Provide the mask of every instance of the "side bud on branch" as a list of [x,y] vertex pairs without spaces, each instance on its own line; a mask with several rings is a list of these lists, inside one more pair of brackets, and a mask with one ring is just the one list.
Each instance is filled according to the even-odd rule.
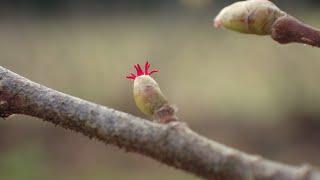
[[312,27],[305,24],[281,10],[274,4],[268,0],[248,0],[244,1],[240,1],[230,5],[221,10],[214,20],[214,26],[217,28],[224,27],[228,29],[242,33],[248,34],[265,35],[271,35],[272,38],[281,44],[285,44],[293,42],[308,44],[314,46],[320,47],[320,31]]
[[125,78],[134,80],[133,89],[133,93],[135,102],[140,111],[147,115],[151,116],[157,121],[161,123],[166,123],[177,120],[174,107],[169,104],[166,98],[163,94],[158,84],[150,75],[159,71],[156,69],[149,71],[150,65],[147,61],[143,70],[139,64],[133,65],[136,71],[136,75],[132,73]]

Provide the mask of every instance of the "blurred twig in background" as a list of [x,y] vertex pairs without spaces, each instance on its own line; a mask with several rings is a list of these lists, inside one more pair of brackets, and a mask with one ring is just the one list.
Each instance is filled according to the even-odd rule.
[[285,11],[283,11],[270,1],[252,0],[245,1],[239,1],[228,6],[221,10],[215,19],[214,22],[215,27],[219,28],[219,27],[223,26],[228,29],[242,33],[248,34],[265,35],[270,35],[273,39],[281,44],[286,44],[294,42],[299,43],[308,44],[316,47],[320,47],[320,31],[313,27],[305,24],[292,16],[288,15]]

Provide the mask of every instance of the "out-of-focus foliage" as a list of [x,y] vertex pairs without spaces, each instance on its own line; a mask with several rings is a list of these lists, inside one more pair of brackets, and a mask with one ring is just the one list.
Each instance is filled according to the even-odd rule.
[[[164,7],[170,7],[172,10],[183,7],[188,7],[195,8],[208,6],[212,8],[211,4],[215,4],[215,7],[221,7],[236,1],[230,0],[225,1],[219,0],[133,0],[135,1],[129,0],[68,0],[8,0],[0,2],[0,9],[5,10],[11,9],[16,10],[20,10],[34,12],[44,14],[54,14],[63,12],[67,12],[73,9],[90,9],[93,11],[101,11],[105,13],[116,11],[120,9],[125,9],[129,10],[131,9],[147,11],[151,9],[155,10],[157,9],[161,9]],[[315,0],[307,0],[303,1],[295,0],[282,0],[275,3],[288,7],[292,6],[297,7],[313,7],[314,4],[319,4],[319,1]]]

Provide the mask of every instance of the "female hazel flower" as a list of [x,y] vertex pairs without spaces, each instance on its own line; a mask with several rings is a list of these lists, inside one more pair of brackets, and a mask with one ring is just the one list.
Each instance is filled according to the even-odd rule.
[[174,115],[175,111],[173,107],[169,105],[167,100],[160,89],[158,84],[150,75],[159,71],[156,69],[150,70],[150,65],[147,61],[143,70],[139,64],[133,65],[136,71],[136,75],[132,73],[125,78],[129,79],[134,80],[133,89],[133,93],[135,102],[140,111],[147,115],[151,116],[162,123],[166,123],[171,121],[176,120]]

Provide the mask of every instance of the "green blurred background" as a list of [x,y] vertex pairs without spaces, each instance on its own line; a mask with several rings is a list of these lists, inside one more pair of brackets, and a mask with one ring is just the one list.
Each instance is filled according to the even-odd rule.
[[[9,0],[0,2],[0,65],[42,84],[66,93],[110,107],[144,117],[136,108],[132,96],[132,82],[124,78],[131,71],[133,63],[144,63],[147,59],[161,71],[154,76],[166,95],[179,109],[178,116],[189,124],[192,129],[210,138],[244,151],[287,163],[296,164],[310,163],[320,165],[320,82],[320,49],[298,44],[281,46],[267,37],[243,35],[225,30],[215,30],[212,25],[212,20],[221,8],[234,1],[202,0],[90,0],[85,1],[65,0]],[[38,119],[22,116],[14,116],[0,122],[0,180],[43,179],[82,180],[123,179],[198,179],[193,176],[171,168],[139,155],[126,153],[118,149],[87,138],[81,135],[55,127]],[[316,27],[320,27],[320,1],[277,0],[276,3],[283,9]]]

